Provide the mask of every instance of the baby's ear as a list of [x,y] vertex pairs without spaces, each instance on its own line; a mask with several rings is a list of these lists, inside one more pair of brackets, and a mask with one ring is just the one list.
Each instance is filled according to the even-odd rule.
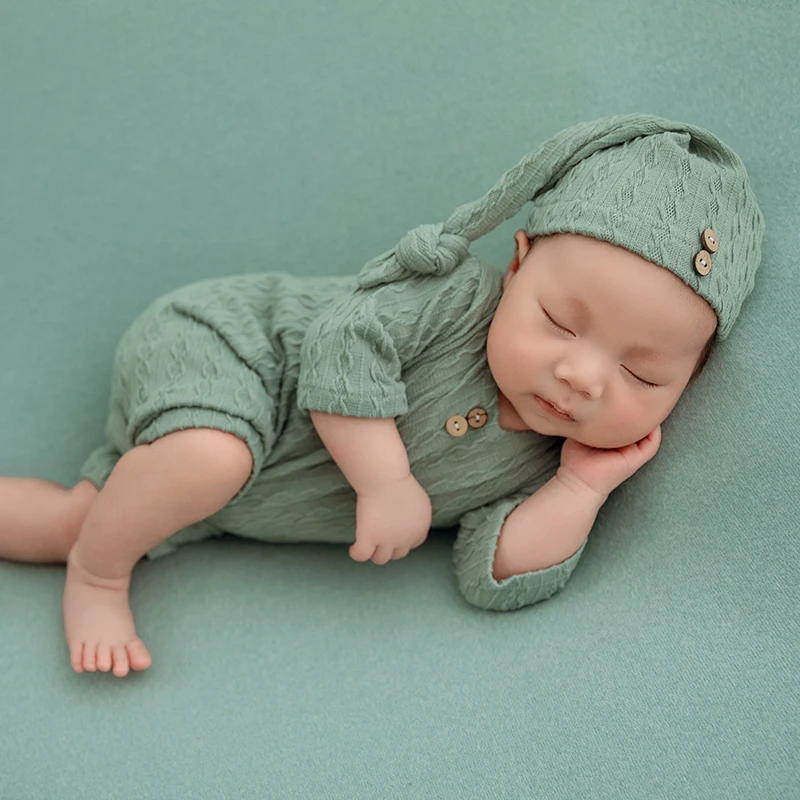
[[[524,254],[521,247],[517,246],[515,250],[511,261],[506,272],[503,283],[503,290],[505,290],[508,284],[518,272],[521,262],[524,257]],[[519,244],[517,237],[515,235],[515,245]],[[524,233],[524,231],[518,231],[517,233]]]
[[515,242],[517,246],[517,249],[520,254],[520,263],[523,260],[532,247],[537,237],[529,238],[526,231],[523,229],[519,229],[515,235]]

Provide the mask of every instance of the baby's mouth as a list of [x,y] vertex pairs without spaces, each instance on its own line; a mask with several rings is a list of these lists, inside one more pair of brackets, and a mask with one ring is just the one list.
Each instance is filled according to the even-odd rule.
[[533,395],[541,407],[552,416],[555,416],[566,421],[575,421],[573,417],[550,402],[536,395]]

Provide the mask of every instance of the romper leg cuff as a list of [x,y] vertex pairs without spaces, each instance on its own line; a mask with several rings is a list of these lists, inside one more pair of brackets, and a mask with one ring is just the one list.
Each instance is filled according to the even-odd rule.
[[106,443],[92,452],[81,468],[79,478],[91,481],[97,489],[102,490],[112,471],[121,457],[121,454],[110,443]]

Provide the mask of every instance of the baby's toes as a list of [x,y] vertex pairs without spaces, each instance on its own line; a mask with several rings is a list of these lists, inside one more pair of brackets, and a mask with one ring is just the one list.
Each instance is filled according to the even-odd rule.
[[97,645],[93,643],[85,643],[84,647],[83,664],[84,669],[89,672],[93,672],[97,670],[96,661],[96,655]]
[[114,667],[113,672],[116,677],[123,677],[127,675],[129,671],[129,660],[127,651],[124,645],[115,645],[113,648],[113,659]]
[[112,661],[111,656],[111,650],[110,645],[102,644],[97,647],[97,669],[103,672],[108,672],[111,668]]
[[153,662],[150,654],[143,642],[137,638],[127,644],[127,651],[130,658],[130,665],[135,670],[145,670],[149,668]]
[[70,646],[70,662],[72,667],[75,672],[79,673],[83,672],[83,648],[84,650],[83,642],[78,642]]

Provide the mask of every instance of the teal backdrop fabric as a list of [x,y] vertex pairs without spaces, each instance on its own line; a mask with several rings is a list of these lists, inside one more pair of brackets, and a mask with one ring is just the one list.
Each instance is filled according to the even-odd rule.
[[[130,322],[159,294],[202,278],[276,270],[301,275],[351,275],[420,223],[436,223],[485,192],[503,172],[550,135],[581,120],[638,110],[707,127],[741,155],[767,223],[762,266],[733,332],[664,424],[660,453],[606,502],[568,587],[550,600],[516,612],[494,613],[471,608],[458,592],[452,567],[453,529],[439,530],[405,559],[382,566],[352,562],[344,545],[266,545],[229,539],[193,545],[134,571],[132,605],[155,665],[125,679],[71,672],[63,637],[60,606],[65,567],[0,563],[0,799],[153,798],[648,798],[787,798],[800,796],[800,589],[800,283],[800,113],[796,47],[800,37],[800,10],[795,2],[575,0],[370,3],[105,1],[5,0],[0,18],[0,474],[40,477],[72,485],[87,454],[102,443],[114,349]],[[524,211],[472,246],[473,252],[505,270]]]

